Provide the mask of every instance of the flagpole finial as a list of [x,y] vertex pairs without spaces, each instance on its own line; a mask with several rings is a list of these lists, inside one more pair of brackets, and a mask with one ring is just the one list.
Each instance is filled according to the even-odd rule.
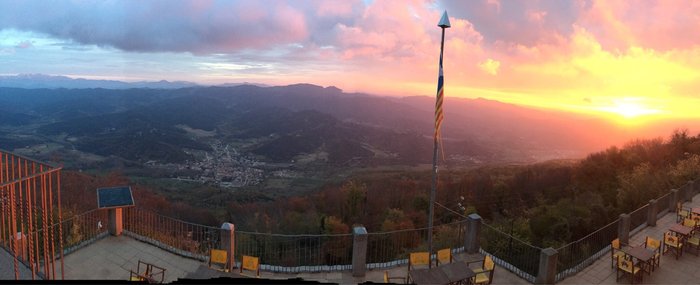
[[444,28],[450,28],[451,26],[449,20],[449,18],[447,14],[447,11],[445,10],[438,24],[439,27]]

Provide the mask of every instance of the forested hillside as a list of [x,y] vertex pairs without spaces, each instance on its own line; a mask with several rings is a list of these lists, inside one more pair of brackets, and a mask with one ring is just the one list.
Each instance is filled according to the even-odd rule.
[[[465,215],[474,212],[479,213],[489,223],[526,241],[539,246],[556,246],[581,237],[614,220],[621,213],[633,210],[671,189],[700,176],[700,135],[692,136],[686,131],[676,131],[667,139],[652,139],[632,141],[622,147],[614,147],[592,154],[581,160],[553,161],[529,165],[490,166],[467,171],[444,169],[440,172],[437,202]],[[216,199],[209,202],[167,199],[157,193],[163,189],[136,185],[134,192],[137,205],[193,222],[216,224],[226,221],[234,222],[239,230],[295,234],[307,234],[348,232],[353,224],[364,224],[370,232],[426,227],[431,173],[410,171],[369,171],[352,176],[343,182],[326,185],[315,194],[275,200],[250,197],[251,193],[230,194],[227,199]],[[97,177],[68,171],[65,175],[64,194],[67,207],[76,212],[91,208],[95,187],[133,183],[119,174]],[[448,222],[462,218],[452,212],[436,206],[436,223]],[[466,206],[462,210],[457,203]]]

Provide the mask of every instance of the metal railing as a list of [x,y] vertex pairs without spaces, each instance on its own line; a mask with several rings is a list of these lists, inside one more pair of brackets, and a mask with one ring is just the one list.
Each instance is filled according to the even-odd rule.
[[657,220],[662,217],[667,213],[670,211],[670,207],[671,207],[670,203],[671,199],[671,193],[669,192],[660,197],[656,200],[657,210]]
[[572,242],[557,249],[558,253],[558,259],[556,280],[559,281],[582,270],[596,261],[610,250],[611,241],[617,237],[618,233],[619,218],[613,222],[582,238],[576,241]]
[[[392,267],[408,263],[408,257],[411,252],[424,251],[428,251],[426,242],[429,230],[426,228],[399,230],[387,232],[372,233],[368,233],[367,267],[368,269]],[[451,248],[453,253],[464,252],[464,239],[467,227],[467,219],[455,222],[439,225],[433,227],[433,247],[434,251],[445,248]],[[434,254],[431,258],[435,258]]]
[[[83,213],[62,221],[61,225],[63,229],[62,235],[63,245],[63,251],[64,255],[71,253],[100,239],[106,237],[108,234],[109,222],[107,210],[99,209],[95,209]],[[57,223],[52,226],[54,228],[58,228],[59,224]],[[41,234],[41,230],[38,232]]]
[[519,276],[531,282],[535,282],[535,278],[538,273],[540,256],[542,248],[534,246],[487,224],[482,223],[480,241],[481,253],[491,255],[497,264]]
[[[39,278],[46,279],[63,279],[63,270],[62,229],[60,221],[61,213],[61,168],[2,150],[0,150],[0,246],[4,247],[13,257],[15,279],[30,278],[26,276],[20,276],[19,266],[21,262],[28,267],[31,275],[31,279]],[[51,226],[59,222],[57,227]],[[56,260],[60,260],[60,264],[56,264]],[[59,270],[61,275],[56,275]]]
[[123,210],[123,223],[124,233],[136,239],[153,245],[179,255],[204,261],[208,260],[210,249],[215,248],[221,248],[220,240],[221,232],[221,228],[192,223],[164,216],[148,210],[132,207]]
[[290,235],[259,233],[240,231],[235,231],[235,248],[236,260],[240,261],[243,255],[247,255],[259,257],[261,262],[261,270],[273,272],[295,273],[304,272],[314,272],[351,269],[352,258],[353,234],[307,235]]
[[630,236],[646,227],[648,219],[649,204],[645,204],[645,205],[629,213],[630,217]]

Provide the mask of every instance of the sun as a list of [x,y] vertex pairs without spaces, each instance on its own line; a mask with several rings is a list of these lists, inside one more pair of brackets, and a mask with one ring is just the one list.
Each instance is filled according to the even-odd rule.
[[660,114],[661,110],[657,109],[646,104],[639,98],[623,98],[619,99],[616,99],[612,101],[610,106],[601,107],[599,110],[606,112],[617,117],[618,121],[630,123],[630,122],[641,121],[645,117]]

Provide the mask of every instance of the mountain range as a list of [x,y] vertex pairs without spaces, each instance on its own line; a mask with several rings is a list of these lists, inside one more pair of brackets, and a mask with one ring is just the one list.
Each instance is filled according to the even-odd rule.
[[[170,88],[80,88],[68,89],[0,87],[0,143],[5,150],[49,142],[71,149],[102,156],[114,156],[137,162],[156,161],[176,163],[192,159],[192,151],[211,151],[212,139],[223,142],[237,141],[242,146],[241,150],[271,162],[288,162],[313,154],[322,155],[328,164],[341,166],[347,165],[419,164],[430,163],[432,156],[433,97],[382,97],[359,93],[346,93],[335,87],[322,87],[309,84],[269,87],[246,85],[219,87],[192,86],[177,88],[177,84],[189,83],[164,83]],[[643,129],[630,129],[595,117],[548,110],[539,110],[480,98],[474,99],[447,98],[445,102],[445,121],[442,130],[444,158],[448,163],[501,162],[528,162],[557,158],[581,157],[590,152],[639,137],[667,135],[672,131],[669,126],[692,127],[685,123],[665,122]],[[83,86],[126,86],[118,82],[67,79]],[[206,136],[195,135],[197,131],[211,134]]]

